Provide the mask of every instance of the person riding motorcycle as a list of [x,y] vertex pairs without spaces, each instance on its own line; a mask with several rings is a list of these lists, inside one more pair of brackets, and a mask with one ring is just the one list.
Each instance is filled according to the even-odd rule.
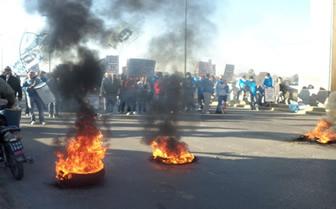
[[[1,78],[0,79],[0,110],[6,109],[7,108],[11,108],[14,106],[15,102],[15,93],[14,91],[6,81]],[[6,125],[7,124],[6,119],[4,115],[0,114],[0,127],[2,127]],[[1,152],[2,152],[0,149],[0,161],[2,161],[3,160]]]
[[0,79],[0,97],[1,101],[0,105],[0,109],[9,108],[13,107],[15,103],[15,93],[13,89],[8,85],[6,81],[1,78]]

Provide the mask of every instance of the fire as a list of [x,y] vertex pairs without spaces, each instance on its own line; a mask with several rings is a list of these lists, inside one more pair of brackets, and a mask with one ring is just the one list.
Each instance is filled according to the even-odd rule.
[[152,141],[151,145],[153,153],[152,152],[153,158],[154,159],[159,160],[163,163],[168,164],[183,164],[190,163],[194,161],[195,157],[192,153],[189,152],[187,144],[183,142],[178,141],[174,138],[165,136],[167,137],[159,137]]
[[94,126],[92,118],[82,118],[76,124],[77,128],[77,132],[76,136],[69,140],[66,150],[66,154],[61,153],[57,153],[56,172],[56,178],[60,180],[64,180],[71,179],[73,174],[88,174],[95,173],[103,169],[104,165],[103,160],[105,155],[106,149],[103,145],[103,136],[101,132]]
[[320,120],[314,130],[310,131],[304,135],[310,140],[315,141],[324,144],[336,142],[336,133],[333,129],[332,127],[333,123],[330,121],[326,119],[321,119],[323,120]]

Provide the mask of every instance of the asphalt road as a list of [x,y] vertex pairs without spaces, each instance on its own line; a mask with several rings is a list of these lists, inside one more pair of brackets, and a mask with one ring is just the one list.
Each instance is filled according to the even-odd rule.
[[12,179],[8,171],[1,169],[0,176],[0,185],[10,208],[21,209],[226,209],[336,209],[336,145],[325,146],[293,141],[294,138],[312,128],[320,117],[271,112],[251,112],[244,110],[230,110],[226,115],[188,116],[181,124],[183,140],[189,144],[190,149],[199,159],[197,163],[181,166],[165,166],[149,161],[151,148],[140,142],[143,134],[141,117],[114,116],[108,119],[105,123],[99,122],[109,149],[105,161],[106,173],[104,183],[97,186],[78,189],[60,189],[54,186],[55,151],[62,148],[62,144],[73,123],[72,119],[48,119],[46,127],[38,126],[31,127],[27,118],[23,119],[23,132],[26,153],[34,158],[35,164],[25,166],[25,179],[18,182]]

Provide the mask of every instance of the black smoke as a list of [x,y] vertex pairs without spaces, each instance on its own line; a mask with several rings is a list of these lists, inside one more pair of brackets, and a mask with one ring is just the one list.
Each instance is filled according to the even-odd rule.
[[[209,55],[212,48],[213,40],[216,34],[216,26],[211,18],[216,10],[216,0],[127,0],[109,0],[111,1],[100,0],[101,3],[110,3],[104,13],[106,17],[111,17],[116,22],[127,22],[132,24],[132,20],[142,20],[142,26],[146,21],[150,23],[153,19],[157,25],[155,26],[156,30],[150,40],[147,52],[147,57],[156,60],[158,69],[165,70],[172,72],[177,70],[181,72],[184,65],[185,45],[185,40],[187,43],[187,54],[189,66],[192,66],[200,57]],[[187,14],[187,26],[185,28],[185,14]],[[185,10],[187,6],[187,13]]]
[[[92,107],[87,99],[89,93],[97,91],[102,80],[103,72],[99,64],[99,59],[96,52],[90,48],[88,43],[93,41],[102,47],[106,47],[114,40],[115,34],[112,30],[107,28],[103,20],[93,12],[93,0],[25,0],[27,11],[38,13],[46,18],[46,26],[43,32],[48,34],[43,47],[46,58],[50,53],[55,61],[57,59],[62,62],[54,68],[52,76],[55,84],[55,91],[62,101],[63,108],[66,104],[73,107],[68,110],[75,110],[77,114],[76,117],[75,132],[79,133],[83,128],[87,128],[87,124],[96,131],[95,122],[96,116],[95,109]],[[74,131],[72,128],[67,136],[72,136]],[[56,144],[59,141],[55,140]]]
[[183,109],[183,105],[181,102],[183,99],[183,92],[181,86],[183,77],[177,74],[167,76],[163,77],[158,80],[160,88],[160,92],[159,95],[155,96],[153,100],[150,108],[145,117],[144,125],[145,131],[144,142],[149,145],[156,137],[161,136],[166,136],[171,137],[175,140],[179,140],[180,136],[178,123],[179,119],[178,116]]
[[83,99],[91,91],[95,90],[99,85],[103,73],[98,63],[99,59],[95,52],[87,47],[88,41],[93,41],[104,47],[113,38],[114,34],[113,30],[107,28],[104,23],[104,20],[98,17],[92,10],[93,0],[25,0],[26,11],[38,13],[46,18],[46,26],[44,30],[48,35],[44,43],[45,45],[43,48],[45,53],[51,53],[54,59],[60,59],[62,63],[55,68],[54,75],[58,80],[59,86],[59,90],[62,96],[66,98],[73,98],[79,101]]
[[[148,58],[155,59],[159,69],[180,70],[184,65],[184,46],[186,40],[187,44],[188,64],[194,64],[200,57],[209,55],[213,39],[216,34],[216,27],[211,18],[216,10],[216,1],[202,0],[94,0],[26,0],[25,4],[27,11],[32,12],[36,11],[47,18],[48,26],[46,29],[49,33],[49,51],[68,49],[79,44],[84,44],[90,40],[94,40],[104,47],[115,46],[120,42],[119,33],[120,31],[109,28],[107,22],[114,26],[137,24],[141,28],[146,22],[150,24],[153,19],[157,25],[152,26],[156,30],[150,40],[147,52]],[[185,9],[187,5],[187,12],[187,33],[185,30]]]
[[208,1],[204,0],[196,1],[189,0],[187,6],[187,25],[185,25],[185,5],[182,0],[177,4],[172,4],[164,19],[164,27],[151,39],[148,50],[149,57],[152,57],[158,61],[158,67],[161,69],[176,70],[180,70],[184,68],[185,45],[186,43],[188,70],[190,70],[190,66],[194,66],[195,62],[199,60],[201,56],[205,56],[209,54],[213,44],[213,40],[216,34],[216,27],[211,19],[211,15],[215,12],[215,1]]
[[93,90],[98,87],[102,78],[103,72],[97,61],[97,57],[94,53],[86,48],[80,47],[78,49],[80,60],[76,63],[69,62],[57,65],[52,75],[58,79],[58,89],[61,94],[65,98],[69,99],[73,98],[79,101],[89,92]]

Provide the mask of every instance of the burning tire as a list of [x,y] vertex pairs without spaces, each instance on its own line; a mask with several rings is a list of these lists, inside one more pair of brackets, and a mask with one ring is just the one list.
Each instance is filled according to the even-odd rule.
[[94,173],[84,174],[78,174],[72,173],[68,175],[72,177],[70,178],[69,178],[61,180],[58,179],[57,182],[57,186],[62,187],[70,188],[73,187],[79,187],[96,185],[103,182],[105,174],[105,169],[103,169],[99,171]]
[[162,137],[158,137],[151,143],[152,151],[153,149],[152,158],[153,160],[164,164],[178,165],[185,164],[189,164],[195,162],[196,158],[193,154],[189,152],[187,144],[183,142],[179,141],[174,137],[164,137],[160,136]]
[[95,114],[89,111],[83,111],[78,117],[76,123],[76,135],[68,140],[66,148],[66,152],[58,152],[56,156],[57,160],[55,165],[56,177],[58,184],[64,186],[79,186],[90,185],[98,183],[103,179],[105,173],[103,160],[107,149],[103,144],[103,136],[100,130],[95,125]]

